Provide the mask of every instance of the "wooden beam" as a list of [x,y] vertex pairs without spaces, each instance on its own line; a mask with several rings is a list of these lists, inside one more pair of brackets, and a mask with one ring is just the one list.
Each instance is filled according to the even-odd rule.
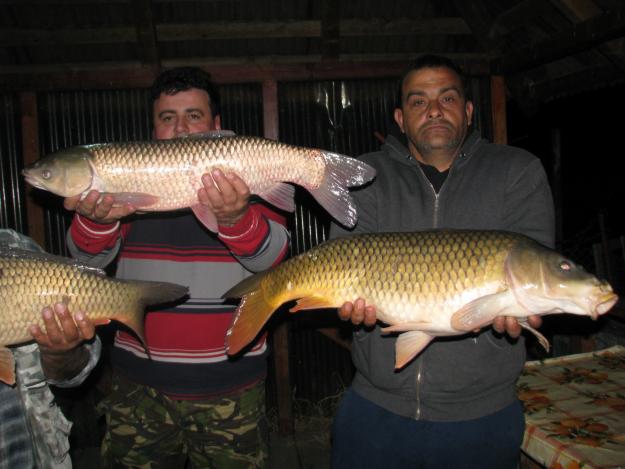
[[[30,165],[39,159],[39,136],[37,106],[37,100],[35,92],[22,92],[19,97],[20,101],[23,159],[24,166]],[[26,201],[26,211],[28,231],[28,235],[41,246],[45,248],[44,210],[41,206],[35,203],[32,197],[28,195]]]
[[[270,38],[293,38],[297,37],[320,38],[324,36],[322,21],[314,20],[286,20],[288,21],[248,22],[214,22],[153,24],[155,39],[160,42],[194,41],[220,39],[228,40]],[[0,47],[16,47],[54,45],[74,45],[135,43],[137,39],[137,29],[132,27],[121,27],[70,29],[13,28],[1,27],[0,32]],[[441,35],[468,35],[472,33],[463,18],[445,17],[426,19],[409,19],[387,20],[378,18],[372,19],[352,19],[338,21],[338,27],[341,37],[356,36]],[[144,5],[152,3],[148,0],[134,0],[134,7],[147,36],[151,35],[150,22],[153,22],[152,11]],[[329,29],[331,23],[323,21]],[[339,19],[334,17],[333,24]]]
[[492,68],[494,74],[508,74],[526,71],[571,55],[586,51],[613,39],[625,36],[625,7],[582,22],[564,31],[555,34],[551,38],[510,54],[506,54],[493,61]]
[[[278,424],[279,432],[283,434],[292,434],[294,427],[292,404],[292,396],[289,361],[289,325],[288,321],[284,321],[273,330],[272,339],[278,414]],[[262,85],[263,105],[264,137],[274,140],[278,140],[279,136],[278,88],[276,80],[264,80]]]
[[64,29],[39,29],[17,28],[0,28],[0,47],[15,47],[61,45],[80,45],[99,44],[132,43],[136,42],[137,38],[136,29],[133,27],[117,27],[115,28]]
[[[343,55],[336,61],[321,62],[321,55],[270,57],[259,57],[254,61],[239,59],[224,60],[205,57],[169,60],[161,60],[161,64],[164,69],[185,65],[197,66],[208,71],[217,83],[242,83],[261,82],[267,79],[275,79],[279,81],[318,80],[361,78],[396,77],[404,70],[408,61],[414,58],[415,54],[364,54],[362,55]],[[138,62],[109,63],[3,67],[0,73],[0,88],[5,91],[71,89],[104,89],[149,87],[156,75],[152,68]],[[482,54],[443,54],[459,62],[469,75],[489,75],[489,56]]]
[[491,101],[493,132],[493,142],[499,144],[507,144],[507,127],[506,102],[505,79],[501,76],[491,76]]
[[278,140],[279,135],[278,100],[277,82],[271,79],[263,80],[262,88],[263,96],[263,113],[264,137],[273,140]]

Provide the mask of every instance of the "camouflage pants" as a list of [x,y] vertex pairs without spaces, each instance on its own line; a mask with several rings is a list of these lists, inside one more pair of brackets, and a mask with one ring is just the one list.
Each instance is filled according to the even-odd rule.
[[114,377],[112,394],[99,405],[99,410],[106,414],[107,428],[102,447],[103,467],[158,468],[176,469],[185,467],[230,469],[267,467],[268,459],[268,433],[265,415],[265,392],[264,381],[243,392],[209,400],[193,401],[173,400],[152,388],[135,384],[120,377]]

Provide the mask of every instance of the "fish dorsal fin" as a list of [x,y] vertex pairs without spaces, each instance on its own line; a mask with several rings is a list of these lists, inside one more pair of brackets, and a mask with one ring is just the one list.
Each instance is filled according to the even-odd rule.
[[263,199],[275,206],[283,210],[291,212],[295,211],[295,204],[294,200],[295,192],[295,187],[286,183],[277,183],[268,190],[258,194]]
[[509,290],[505,290],[501,292],[483,296],[468,303],[452,315],[450,322],[452,328],[458,331],[462,331],[467,332],[479,329],[491,323],[495,317],[502,315],[512,315],[519,316],[519,314],[512,314],[515,308],[520,309],[513,293]]
[[42,262],[51,262],[74,267],[82,271],[91,273],[102,276],[106,276],[106,273],[102,269],[84,264],[84,263],[74,259],[55,255],[43,252],[36,252],[19,249],[14,249],[4,250],[0,244],[0,257],[11,258],[17,260],[21,259],[28,260],[32,260]]
[[188,139],[198,138],[203,139],[215,139],[227,137],[232,137],[236,136],[236,132],[229,130],[213,130],[205,132],[189,134],[179,138]]
[[398,337],[395,348],[396,354],[395,369],[401,369],[414,358],[432,341],[433,337],[421,331],[411,331],[400,334]]

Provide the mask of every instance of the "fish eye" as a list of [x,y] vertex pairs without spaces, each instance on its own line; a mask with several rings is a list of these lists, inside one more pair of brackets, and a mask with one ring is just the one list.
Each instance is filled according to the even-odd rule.
[[52,173],[49,169],[45,169],[41,171],[41,175],[43,179],[49,179],[52,177]]
[[560,270],[564,271],[568,271],[572,270],[572,266],[571,263],[565,260],[564,260],[560,262],[559,266]]

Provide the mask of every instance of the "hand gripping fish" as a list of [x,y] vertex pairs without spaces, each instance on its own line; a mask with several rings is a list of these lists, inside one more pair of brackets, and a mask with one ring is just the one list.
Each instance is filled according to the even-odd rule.
[[40,253],[15,249],[8,250],[0,249],[0,300],[2,319],[0,323],[0,381],[13,385],[15,381],[13,356],[6,347],[34,340],[27,329],[32,324],[44,325],[41,313],[42,308],[64,301],[75,311],[82,310],[98,325],[106,324],[113,320],[119,321],[133,330],[143,343],[143,318],[145,305],[170,302],[187,295],[188,288],[172,283],[122,280],[107,277],[102,270],[83,265],[71,259]]
[[396,343],[396,368],[401,368],[419,354],[435,337],[461,335],[491,324],[496,316],[504,315],[517,317],[522,325],[537,335],[543,346],[548,347],[547,340],[523,321],[527,316],[566,313],[590,316],[594,319],[608,311],[619,300],[610,285],[588,273],[568,259],[524,236],[512,233],[491,231],[437,231],[367,234],[328,241],[269,270],[247,278],[224,294],[225,298],[242,298],[227,335],[226,344],[228,353],[234,355],[253,340],[275,309],[287,301],[298,300],[290,312],[320,308],[337,308],[346,301],[353,301],[361,297],[369,304],[376,306],[378,320],[389,325],[381,330],[385,333],[399,333]]
[[95,144],[71,147],[45,157],[23,171],[27,183],[64,197],[75,196],[93,190],[113,195],[115,205],[131,204],[141,211],[167,211],[190,207],[201,222],[213,232],[219,231],[213,211],[198,202],[197,190],[203,187],[200,176],[214,169],[235,173],[245,181],[252,193],[281,209],[294,212],[294,188],[289,182],[306,188],[335,219],[347,227],[355,226],[357,214],[347,187],[363,185],[375,177],[375,169],[353,158],[317,149],[299,147],[257,137],[235,136],[231,131],[217,131],[169,140],[139,142]]

